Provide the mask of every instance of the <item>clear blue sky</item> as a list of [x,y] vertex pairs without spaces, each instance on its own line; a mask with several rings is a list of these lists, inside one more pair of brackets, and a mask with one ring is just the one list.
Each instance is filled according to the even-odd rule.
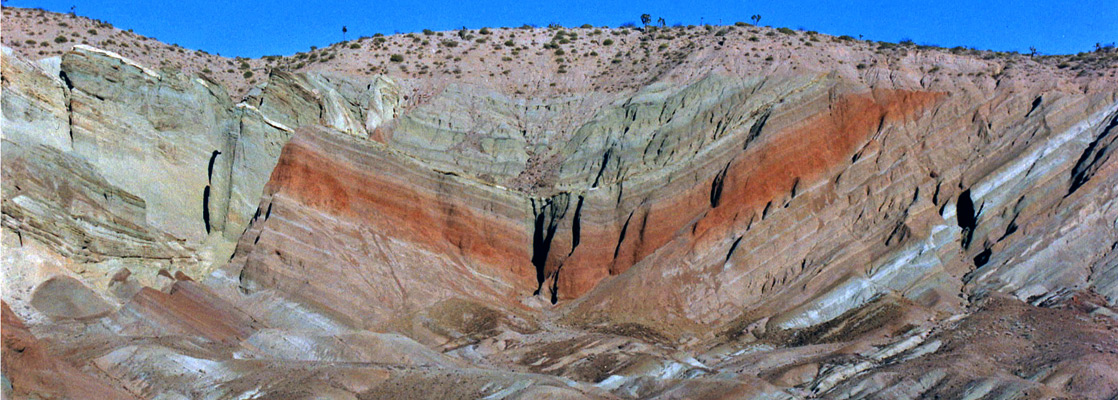
[[4,0],[5,6],[36,7],[67,13],[72,5],[80,15],[107,21],[119,27],[192,49],[201,49],[227,56],[257,57],[270,54],[290,54],[342,40],[340,27],[348,25],[348,38],[384,33],[420,31],[425,28],[444,30],[466,26],[472,28],[557,23],[570,27],[585,24],[616,26],[625,22],[637,22],[642,12],[667,19],[668,24],[730,23],[749,20],[750,15],[761,14],[761,25],[782,26],[893,42],[909,38],[920,44],[933,44],[947,47],[966,46],[982,49],[1027,51],[1033,45],[1043,54],[1062,54],[1093,50],[1096,42],[1109,43],[1118,41],[1118,0],[1015,1],[1011,0],[970,1],[962,0],[923,1],[905,0],[848,2],[791,0],[763,1],[724,0],[619,2],[584,0],[520,1],[405,0],[401,1],[260,1],[182,0],[165,2],[89,0]]

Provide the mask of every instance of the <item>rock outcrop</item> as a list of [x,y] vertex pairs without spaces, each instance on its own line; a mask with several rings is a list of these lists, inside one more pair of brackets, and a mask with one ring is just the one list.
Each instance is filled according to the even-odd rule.
[[[741,49],[695,49],[694,62],[656,65],[657,78],[620,91],[573,83],[561,94],[524,93],[476,80],[275,70],[238,102],[218,80],[148,67],[106,50],[78,44],[60,57],[31,61],[6,49],[3,54],[3,139],[4,389],[6,395],[64,398],[94,393],[110,398],[794,398],[1066,396],[1110,399],[1118,390],[1118,179],[1118,67],[1090,81],[1038,68],[987,75],[991,64],[970,56],[932,52],[865,69],[796,59],[763,74],[734,61]],[[928,64],[957,72],[929,78]]]

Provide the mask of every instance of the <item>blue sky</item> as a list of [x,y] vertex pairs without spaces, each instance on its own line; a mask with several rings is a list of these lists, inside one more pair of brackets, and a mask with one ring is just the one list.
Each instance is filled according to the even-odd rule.
[[913,39],[916,43],[1026,52],[1033,45],[1043,54],[1062,54],[1093,50],[1095,43],[1118,42],[1118,0],[1042,1],[959,1],[874,0],[851,2],[786,0],[782,1],[667,1],[621,2],[576,0],[529,1],[479,1],[445,0],[362,2],[358,1],[256,1],[184,0],[165,2],[86,0],[4,0],[5,6],[38,7],[57,12],[68,12],[73,5],[78,15],[109,21],[116,26],[167,42],[229,56],[257,57],[270,54],[290,54],[342,40],[341,26],[348,26],[348,39],[378,33],[410,32],[424,29],[445,30],[466,26],[471,28],[558,23],[568,27],[584,24],[616,26],[625,22],[637,22],[641,13],[664,18],[669,24],[732,23],[760,13],[762,25],[807,29],[835,35],[863,36],[868,39],[891,41]]

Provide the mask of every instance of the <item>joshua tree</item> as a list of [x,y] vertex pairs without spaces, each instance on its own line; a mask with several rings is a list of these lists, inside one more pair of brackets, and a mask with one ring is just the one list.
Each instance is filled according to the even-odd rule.
[[757,14],[753,14],[755,15],[751,16],[751,19],[754,23],[754,25],[758,25],[760,20],[761,20],[761,15]]
[[651,21],[651,18],[650,14],[641,14],[640,19],[643,25],[647,26]]
[[1030,46],[1029,49],[1030,53],[1030,57],[1034,57],[1036,56],[1038,51],[1037,50],[1035,47],[1036,46]]
[[665,27],[666,27],[666,21],[663,17],[659,17],[661,18],[658,18],[657,22],[662,28]]
[[346,26],[343,25],[342,29],[343,37],[343,42],[346,41],[346,34],[348,30]]

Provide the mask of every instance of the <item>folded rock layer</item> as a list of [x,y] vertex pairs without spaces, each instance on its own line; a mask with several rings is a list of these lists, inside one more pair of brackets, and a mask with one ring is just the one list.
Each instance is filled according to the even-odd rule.
[[[1097,71],[1076,73],[1022,55],[981,57],[936,49],[871,50],[864,42],[797,33],[749,36],[769,28],[742,27],[741,32],[678,28],[691,47],[666,50],[643,67],[589,62],[572,52],[570,75],[554,78],[543,62],[511,68],[481,63],[490,76],[431,70],[356,74],[351,64],[379,42],[358,40],[313,68],[272,66],[254,85],[144,65],[117,52],[82,44],[56,57],[34,60],[23,46],[3,52],[3,389],[6,397],[67,398],[99,393],[105,398],[724,398],[1115,397],[1118,387],[1118,156],[1118,70],[1100,47]],[[662,39],[651,32],[605,31],[629,50]],[[498,30],[501,40],[549,39],[552,30]],[[817,44],[786,55],[772,47],[799,37]],[[782,57],[762,63],[754,54],[764,50]]]

